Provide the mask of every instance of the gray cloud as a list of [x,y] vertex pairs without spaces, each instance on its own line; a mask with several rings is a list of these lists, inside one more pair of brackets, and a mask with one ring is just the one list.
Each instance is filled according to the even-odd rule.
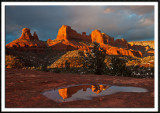
[[134,13],[140,15],[142,15],[142,17],[145,13],[146,14],[150,13],[154,11],[154,6],[142,6],[135,5],[131,6],[108,6],[104,11],[104,13]]
[[129,41],[134,41],[134,39],[144,40],[145,39],[149,39],[149,40],[153,38],[154,36],[154,26],[150,26],[145,28],[140,29],[142,28],[139,29],[135,29],[128,31],[125,35],[126,38],[127,36]]
[[25,27],[30,28],[32,33],[36,31],[38,35],[41,40],[47,40],[48,38],[53,39],[55,39],[57,35],[59,29],[63,24],[71,26],[75,30],[80,33],[85,31],[88,34],[90,34],[92,30],[97,29],[101,30],[103,32],[111,35],[115,37],[116,38],[121,36],[128,40],[128,41],[133,40],[145,40],[153,38],[154,40],[154,7],[150,6],[6,6],[6,37],[11,38],[11,35],[13,35],[13,39],[7,39],[9,43],[9,41],[15,40],[16,37],[19,38],[21,34],[21,30]]

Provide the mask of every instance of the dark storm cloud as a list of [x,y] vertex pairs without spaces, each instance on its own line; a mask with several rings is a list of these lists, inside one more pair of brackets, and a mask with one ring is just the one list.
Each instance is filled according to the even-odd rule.
[[31,29],[31,33],[32,32],[36,31],[39,36],[39,37],[41,40],[45,40],[49,38],[55,38],[59,28],[62,24],[67,24],[67,20],[65,19],[67,15],[67,13],[62,14],[63,12],[63,8],[62,6],[60,11],[59,8],[60,7],[31,7],[19,6],[17,6],[12,7],[6,7],[6,33],[9,34],[15,34],[20,37],[22,28],[26,27]]
[[106,13],[134,13],[138,15],[142,15],[142,17],[145,13],[146,14],[150,13],[154,11],[154,7],[152,6],[141,6],[135,5],[133,6],[109,6],[103,11]]
[[55,39],[57,35],[58,31],[58,30],[63,24],[71,26],[75,30],[80,33],[84,31],[88,34],[90,34],[92,30],[97,29],[101,30],[101,31],[117,38],[123,37],[129,41],[136,40],[143,40],[154,39],[154,7],[152,6],[6,6],[6,41],[9,42],[16,39],[20,37],[22,28],[26,27],[31,29],[32,34],[35,30],[36,31],[38,35],[40,40]]

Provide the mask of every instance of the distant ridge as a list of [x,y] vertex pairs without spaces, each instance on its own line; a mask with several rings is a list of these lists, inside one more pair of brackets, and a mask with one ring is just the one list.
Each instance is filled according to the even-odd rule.
[[134,45],[149,46],[154,49],[155,48],[154,45],[154,40],[150,40],[152,41],[134,41],[128,42],[129,44]]

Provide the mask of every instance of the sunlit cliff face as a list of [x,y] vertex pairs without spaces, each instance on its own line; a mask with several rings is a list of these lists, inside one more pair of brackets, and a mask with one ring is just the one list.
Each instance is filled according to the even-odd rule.
[[88,87],[89,88],[93,91],[91,92],[93,92],[97,94],[101,93],[104,89],[105,90],[111,86],[97,85],[84,85],[80,86],[76,86],[67,88],[60,89],[58,90],[59,94],[63,99],[68,99],[66,98],[73,97],[71,96],[77,92],[82,89],[84,91],[86,91]]

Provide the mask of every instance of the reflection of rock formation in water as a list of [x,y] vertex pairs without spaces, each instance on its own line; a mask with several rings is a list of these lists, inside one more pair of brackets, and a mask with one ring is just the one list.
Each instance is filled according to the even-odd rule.
[[101,90],[107,90],[105,89],[109,88],[109,86],[99,85],[91,85],[92,92],[97,93],[95,94],[99,94],[99,93],[103,91]]
[[68,97],[67,92],[68,88],[62,88],[64,89],[59,89],[58,91],[60,96],[64,99],[66,99]]
[[77,86],[66,88],[60,89],[58,90],[59,94],[63,99],[68,99],[66,98],[73,97],[71,96],[77,92],[82,89],[84,91],[86,91],[88,87],[89,88],[93,90],[91,91],[97,94],[99,94],[99,93],[103,91],[101,90],[107,90],[105,89],[109,88],[109,86],[99,85],[83,85],[81,86]]
[[60,96],[64,99],[69,98],[70,97],[78,91],[82,89],[84,90],[82,91],[86,91],[86,89],[92,87],[89,85],[84,85],[82,86],[76,86],[67,88],[59,89],[58,91]]

